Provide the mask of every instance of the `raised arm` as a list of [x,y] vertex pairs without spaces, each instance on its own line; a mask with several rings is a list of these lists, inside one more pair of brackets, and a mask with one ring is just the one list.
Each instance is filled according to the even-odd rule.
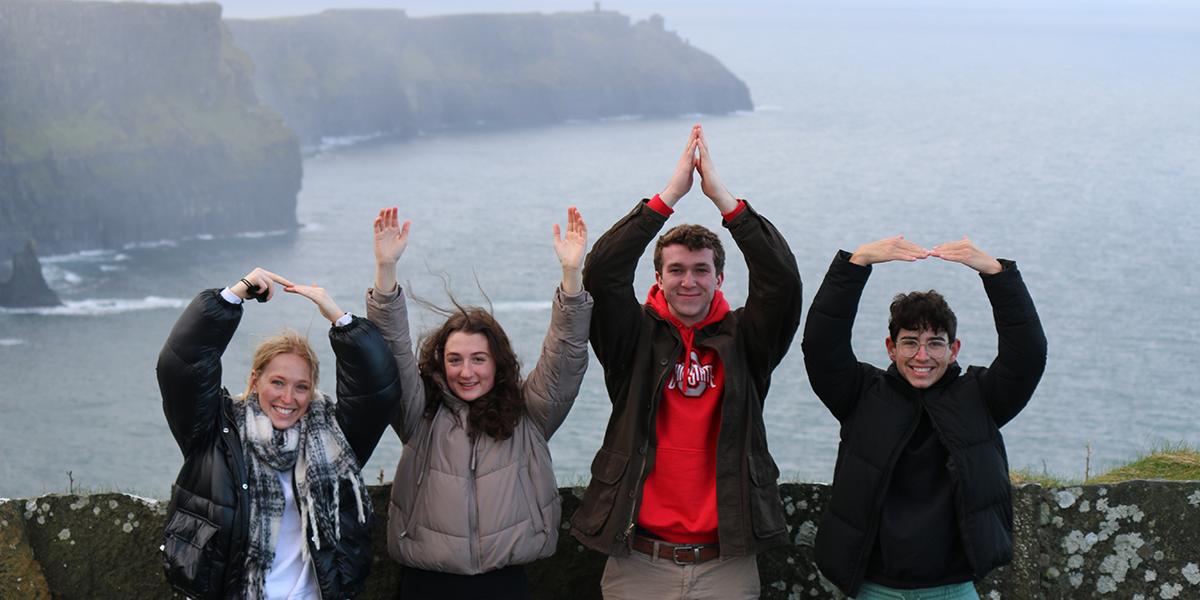
[[587,231],[585,222],[576,207],[572,206],[568,208],[567,234],[563,237],[559,224],[553,224],[554,248],[562,269],[562,290],[568,294],[576,294],[583,290],[582,277],[582,266],[587,244]]
[[910,262],[926,258],[931,252],[899,236],[893,236],[862,245],[852,254],[843,250],[837,253],[811,305],[803,334],[802,349],[810,384],[816,394],[836,418],[842,420],[851,413],[858,398],[865,372],[875,368],[858,361],[852,347],[852,331],[862,293],[874,264],[895,261]]
[[166,419],[177,444],[186,456],[194,445],[212,435],[219,421],[222,395],[221,381],[222,369],[220,360],[238,325],[243,312],[242,301],[256,296],[268,301],[273,295],[275,283],[290,285],[287,280],[261,268],[256,268],[227,289],[233,298],[223,297],[222,290],[212,289],[201,292],[184,311],[175,324],[159,355],[156,371]]
[[728,190],[718,174],[709,152],[709,147],[702,128],[699,124],[694,127],[697,138],[696,146],[699,154],[694,160],[694,167],[701,177],[701,187],[703,192],[714,204],[723,215],[730,213],[738,207],[738,201]]
[[555,295],[549,329],[544,340],[538,362],[523,383],[523,394],[528,415],[548,440],[566,417],[576,398],[588,363],[587,345],[593,302],[581,284],[581,265],[587,242],[586,226],[576,207],[569,207],[566,236],[562,236],[558,224],[553,226],[555,251],[563,271],[562,285]]
[[582,279],[584,287],[595,299],[592,315],[591,342],[598,359],[605,368],[606,375],[615,376],[630,367],[629,362],[636,343],[642,308],[633,288],[637,264],[647,246],[661,229],[674,205],[692,188],[694,169],[694,156],[699,133],[697,128],[693,128],[665,188],[652,200],[640,202],[633,210],[617,222],[597,240],[587,257]]
[[966,265],[979,273],[993,310],[993,314],[998,336],[998,353],[988,369],[972,368],[979,376],[987,405],[997,426],[1002,426],[1014,418],[1029,401],[1044,371],[1047,355],[1047,342],[1032,299],[1014,262],[1002,259],[996,259],[981,250],[965,236],[962,240],[944,243],[934,248],[931,254],[941,259]]
[[386,341],[378,329],[371,321],[353,316],[348,324],[331,326],[329,336],[336,359],[337,393],[336,418],[347,440],[357,456],[360,466],[368,461],[380,438],[388,426],[400,399],[402,390],[397,367]]
[[382,209],[373,224],[374,248],[376,267],[375,286],[367,290],[366,301],[368,319],[377,325],[389,348],[397,368],[401,386],[400,405],[393,414],[391,424],[403,442],[407,443],[415,431],[424,409],[424,389],[419,373],[410,332],[405,297],[396,280],[397,263],[407,245],[410,222],[399,223],[397,207]]
[[788,351],[799,324],[802,300],[802,283],[797,264],[786,240],[772,223],[730,193],[719,176],[702,128],[696,125],[698,154],[695,165],[700,174],[702,190],[724,216],[723,222],[746,259],[749,277],[747,302],[740,314],[739,325],[747,332],[744,336],[746,351],[759,384],[765,389],[771,373]]
[[682,153],[677,162],[674,170],[667,184],[659,195],[660,199],[669,207],[673,208],[678,201],[689,192],[693,185],[695,169],[695,155],[699,141],[700,131],[700,125],[695,125],[691,131]]

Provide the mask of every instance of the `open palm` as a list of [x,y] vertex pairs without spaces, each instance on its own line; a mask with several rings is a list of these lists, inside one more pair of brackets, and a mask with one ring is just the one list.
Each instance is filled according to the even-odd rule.
[[406,248],[411,221],[406,221],[401,225],[398,219],[398,207],[382,209],[374,222],[374,251],[377,264],[396,264]]
[[574,207],[569,207],[567,211],[568,218],[566,231],[564,236],[559,225],[553,224],[555,251],[561,264],[564,269],[579,270],[582,265],[587,243],[587,234],[586,225],[579,211]]

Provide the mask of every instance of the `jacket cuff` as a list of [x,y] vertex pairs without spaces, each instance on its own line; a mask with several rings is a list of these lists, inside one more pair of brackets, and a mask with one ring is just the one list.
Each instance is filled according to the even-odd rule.
[[646,205],[651,209],[665,217],[669,217],[674,212],[673,208],[669,206],[661,199],[660,194],[655,194],[654,197],[647,201]]
[[402,294],[402,288],[397,284],[393,291],[387,292],[381,291],[373,287],[369,287],[366,294],[368,306],[372,304],[378,307],[386,306],[395,302]]

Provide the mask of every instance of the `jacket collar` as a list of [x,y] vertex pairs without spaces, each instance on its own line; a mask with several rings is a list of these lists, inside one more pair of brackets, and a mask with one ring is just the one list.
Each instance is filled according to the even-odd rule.
[[[922,391],[915,388],[904,379],[893,361],[886,370],[886,379],[891,386],[910,400],[914,400]],[[961,368],[956,361],[949,365],[942,377],[927,389],[931,390],[947,388],[961,373]]]

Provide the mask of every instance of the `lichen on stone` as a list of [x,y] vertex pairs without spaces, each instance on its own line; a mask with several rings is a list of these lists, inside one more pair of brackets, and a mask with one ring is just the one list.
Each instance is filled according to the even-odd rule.
[[1195,563],[1187,563],[1180,572],[1191,585],[1200,585],[1200,567]]
[[1057,502],[1060,508],[1064,509],[1068,508],[1074,504],[1077,498],[1076,494],[1069,490],[1061,490],[1056,495]]
[[1174,584],[1167,582],[1160,587],[1160,599],[1169,600],[1178,597],[1183,588],[1181,584]]
[[1100,572],[1110,574],[1115,582],[1124,582],[1128,571],[1132,568],[1137,568],[1143,560],[1136,552],[1145,544],[1139,533],[1117,535],[1114,544],[1114,553],[1104,558],[1099,568]]

